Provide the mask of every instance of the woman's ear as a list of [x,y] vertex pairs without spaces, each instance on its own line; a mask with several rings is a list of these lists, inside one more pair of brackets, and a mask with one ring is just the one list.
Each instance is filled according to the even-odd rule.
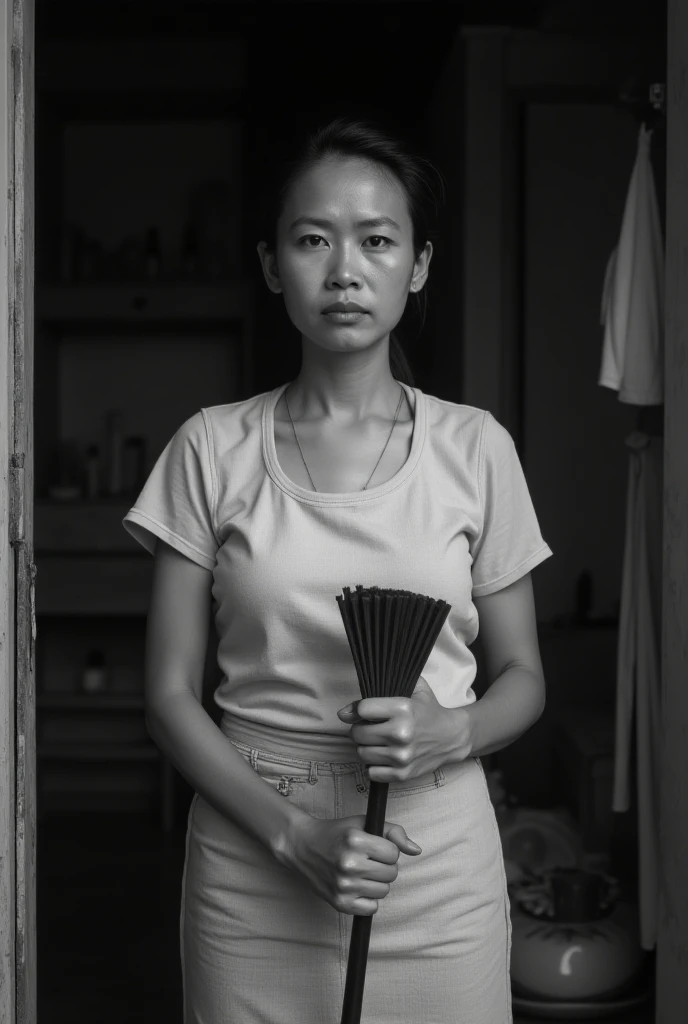
[[266,242],[262,241],[257,244],[257,249],[263,272],[264,277],[269,288],[273,293],[277,294],[282,292],[282,287],[280,281],[276,255],[273,251],[269,250]]
[[416,292],[421,290],[427,279],[429,267],[433,252],[433,247],[431,242],[427,241],[423,250],[419,257],[415,263],[410,286],[410,290]]

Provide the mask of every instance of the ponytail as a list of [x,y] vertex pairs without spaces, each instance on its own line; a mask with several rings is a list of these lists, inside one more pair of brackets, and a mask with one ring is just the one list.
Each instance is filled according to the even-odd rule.
[[412,387],[415,386],[414,377],[406,355],[396,334],[390,331],[389,348],[389,355],[390,367],[392,375],[395,379]]

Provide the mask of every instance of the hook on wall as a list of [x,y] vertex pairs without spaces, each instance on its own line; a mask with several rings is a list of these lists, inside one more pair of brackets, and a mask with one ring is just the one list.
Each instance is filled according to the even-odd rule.
[[651,82],[647,85],[647,79],[631,78],[625,81],[617,93],[617,101],[620,107],[631,113],[637,122],[645,124],[646,128],[651,130],[659,126],[664,122],[666,111],[666,84],[662,82]]
[[653,108],[663,114],[666,112],[666,83],[652,83],[649,88],[649,102]]

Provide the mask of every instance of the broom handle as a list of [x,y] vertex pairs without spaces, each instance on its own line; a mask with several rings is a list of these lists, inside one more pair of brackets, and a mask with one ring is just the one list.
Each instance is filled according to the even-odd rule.
[[[348,961],[341,1024],[360,1024],[361,1013],[369,945],[373,915],[353,915],[353,922]],[[365,832],[382,837],[384,826],[389,784],[370,780],[370,786],[365,825]]]

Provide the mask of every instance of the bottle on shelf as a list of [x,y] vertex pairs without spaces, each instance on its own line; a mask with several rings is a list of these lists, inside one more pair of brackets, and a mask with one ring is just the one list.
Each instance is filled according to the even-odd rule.
[[83,492],[83,473],[77,441],[73,438],[66,438],[58,441],[55,449],[57,457],[56,461],[57,477],[48,485],[48,494],[53,500],[66,501],[79,499]]
[[82,688],[84,692],[89,693],[101,692],[107,688],[107,672],[103,653],[99,650],[91,650],[87,657],[82,677]]
[[100,449],[98,445],[93,444],[86,447],[86,492],[88,500],[97,498],[100,492]]
[[124,438],[123,461],[123,483],[125,493],[130,494],[138,493],[145,482],[145,437],[132,435]]
[[106,493],[111,496],[119,495],[122,491],[122,431],[123,417],[121,411],[113,408],[106,413],[105,420],[107,468]]

